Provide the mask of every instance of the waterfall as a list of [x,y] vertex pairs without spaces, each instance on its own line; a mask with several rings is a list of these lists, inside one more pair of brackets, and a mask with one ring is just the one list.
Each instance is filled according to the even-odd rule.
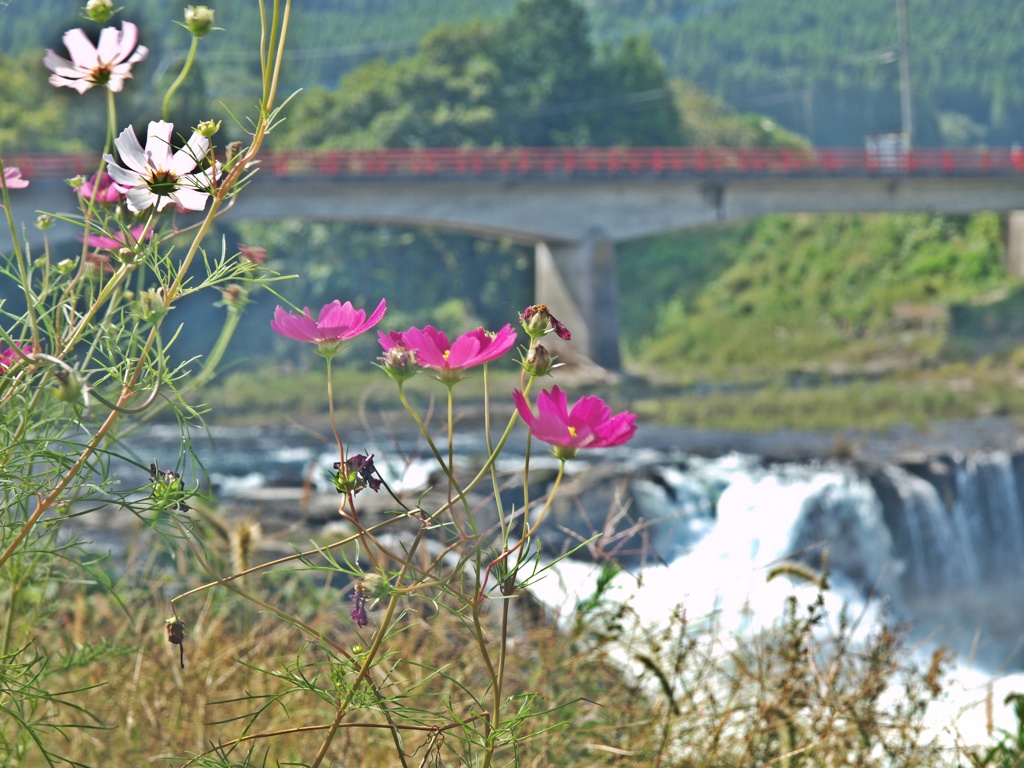
[[[1024,632],[1024,510],[1024,456],[996,452],[961,456],[942,456],[918,462],[871,464],[833,461],[768,463],[757,457],[733,454],[711,459],[688,456],[667,463],[664,456],[612,476],[584,473],[552,522],[554,528],[577,530],[585,518],[569,515],[571,509],[587,509],[591,521],[609,506],[611,484],[628,479],[628,492],[616,491],[630,509],[629,525],[647,521],[645,537],[615,551],[627,567],[644,569],[644,580],[666,578],[678,585],[671,591],[714,611],[730,604],[773,616],[777,606],[759,602],[767,572],[781,560],[796,560],[819,570],[826,562],[834,584],[847,588],[861,600],[884,596],[894,619],[913,624],[915,637],[935,636],[961,656],[988,667],[1024,668],[1024,654],[1016,644]],[[643,543],[648,547],[646,559],[628,559]],[[668,564],[668,574],[646,565]]]

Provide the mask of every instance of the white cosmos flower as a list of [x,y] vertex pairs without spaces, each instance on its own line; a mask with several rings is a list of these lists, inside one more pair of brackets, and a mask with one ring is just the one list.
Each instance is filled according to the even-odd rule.
[[105,87],[114,92],[120,92],[126,79],[132,77],[131,72],[132,65],[144,59],[148,53],[146,46],[137,46],[138,30],[134,24],[124,21],[120,30],[114,27],[104,28],[101,32],[98,45],[93,45],[82,29],[68,30],[63,37],[63,41],[71,56],[70,61],[48,49],[44,61],[45,66],[53,72],[49,79],[50,84],[59,87],[72,87],[81,94],[96,85]]
[[195,131],[184,148],[172,153],[171,140],[173,124],[162,121],[149,122],[147,142],[144,150],[130,125],[115,139],[114,144],[120,157],[121,165],[116,164],[112,155],[106,153],[107,170],[118,189],[125,193],[128,208],[137,213],[156,205],[158,212],[173,201],[180,209],[198,211],[204,210],[220,164],[195,172],[197,165],[205,158],[210,146],[210,140]]

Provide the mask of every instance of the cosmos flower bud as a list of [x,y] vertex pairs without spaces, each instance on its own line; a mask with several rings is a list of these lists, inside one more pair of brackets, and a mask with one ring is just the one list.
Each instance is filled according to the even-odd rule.
[[369,598],[375,600],[380,599],[389,595],[391,590],[389,581],[380,574],[372,573],[364,577],[361,582],[363,590]]
[[378,358],[384,370],[395,382],[400,383],[414,376],[419,370],[416,360],[416,352],[402,345],[397,345],[386,350],[382,356]]
[[162,510],[179,510],[183,512],[188,512],[190,508],[184,501],[187,495],[184,486],[184,482],[181,478],[179,473],[172,470],[160,470],[155,462],[150,465],[150,484],[151,498],[156,508]]
[[221,126],[221,121],[207,120],[199,123],[194,130],[197,134],[206,138],[210,138],[218,132]]
[[242,262],[254,266],[261,266],[266,262],[267,256],[267,252],[265,248],[258,246],[251,246],[239,244],[239,257]]
[[103,23],[109,20],[113,15],[115,11],[111,0],[88,0],[85,7],[85,15],[91,20],[98,23]]
[[37,217],[36,224],[37,229],[44,231],[49,229],[54,225],[53,217],[47,214],[42,214]]
[[523,361],[523,367],[530,376],[537,377],[548,375],[554,367],[554,358],[546,348],[540,344],[536,344],[531,347]]
[[80,376],[73,371],[68,371],[61,369],[54,375],[57,382],[55,397],[62,402],[71,403],[75,403],[79,401],[82,395],[84,383]]
[[559,338],[567,341],[571,339],[571,334],[564,324],[557,320],[550,312],[545,304],[537,304],[526,308],[520,315],[520,324],[532,339],[536,340],[554,331]]
[[184,13],[185,21],[185,25],[194,36],[199,37],[203,37],[214,29],[214,10],[206,6],[187,6]]
[[248,302],[248,290],[241,285],[235,284],[230,284],[220,290],[222,298],[219,306],[225,306],[231,309],[241,309],[245,307]]
[[164,306],[164,294],[162,288],[156,287],[142,292],[139,296],[136,310],[139,317],[151,324],[157,324],[167,313],[169,308]]

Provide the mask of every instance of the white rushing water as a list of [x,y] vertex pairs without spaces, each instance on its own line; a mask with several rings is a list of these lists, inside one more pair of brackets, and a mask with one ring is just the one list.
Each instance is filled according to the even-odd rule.
[[[816,565],[827,547],[831,582],[825,608],[833,621],[845,605],[849,615],[862,616],[858,630],[864,634],[877,626],[883,607],[887,616],[916,623],[908,652],[925,667],[938,645],[954,645],[958,657],[942,696],[929,710],[928,725],[945,744],[991,744],[988,728],[1016,730],[1012,710],[1002,702],[1008,693],[1024,691],[1024,675],[1013,671],[1020,661],[1009,658],[1014,649],[985,624],[1014,623],[1008,634],[1020,635],[1020,620],[1010,606],[993,607],[993,615],[970,614],[959,627],[956,614],[963,604],[945,599],[955,595],[979,604],[990,583],[1019,574],[1019,565],[1008,560],[1022,546],[1021,511],[1012,461],[1005,453],[954,461],[949,466],[949,486],[956,494],[944,499],[933,483],[898,466],[880,467],[874,482],[853,466],[762,465],[753,457],[733,456],[689,462],[688,469],[658,474],[667,499],[691,499],[684,506],[701,509],[691,498],[695,492],[720,492],[706,535],[668,564],[649,566],[617,576],[609,598],[628,604],[642,624],[663,625],[678,604],[692,617],[715,615],[723,636],[757,632],[778,622],[791,595],[807,606],[817,593],[814,584],[767,576],[774,565],[796,558]],[[593,594],[598,568],[590,563],[561,561],[532,588],[539,599],[566,619],[579,601]],[[630,649],[622,648],[621,659],[629,667]],[[986,712],[986,698],[991,702],[991,723]],[[977,653],[989,646],[988,656]]]

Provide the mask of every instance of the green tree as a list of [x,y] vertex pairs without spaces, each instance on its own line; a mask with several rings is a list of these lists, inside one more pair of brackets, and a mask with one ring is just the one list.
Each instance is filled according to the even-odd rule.
[[687,144],[680,108],[674,100],[663,61],[652,45],[649,36],[629,36],[616,48],[607,50],[603,69],[607,84],[605,91],[611,95],[603,109],[604,119],[597,124],[601,127],[597,144],[608,145],[658,146]]
[[440,28],[424,37],[416,54],[390,64],[378,59],[344,76],[336,92],[318,90],[299,99],[277,138],[279,147],[370,148],[374,147],[657,145],[681,143],[683,136],[664,67],[646,38],[627,38],[620,47],[606,47],[599,56],[590,42],[586,13],[574,0],[520,0],[510,18],[502,22],[473,22]]

